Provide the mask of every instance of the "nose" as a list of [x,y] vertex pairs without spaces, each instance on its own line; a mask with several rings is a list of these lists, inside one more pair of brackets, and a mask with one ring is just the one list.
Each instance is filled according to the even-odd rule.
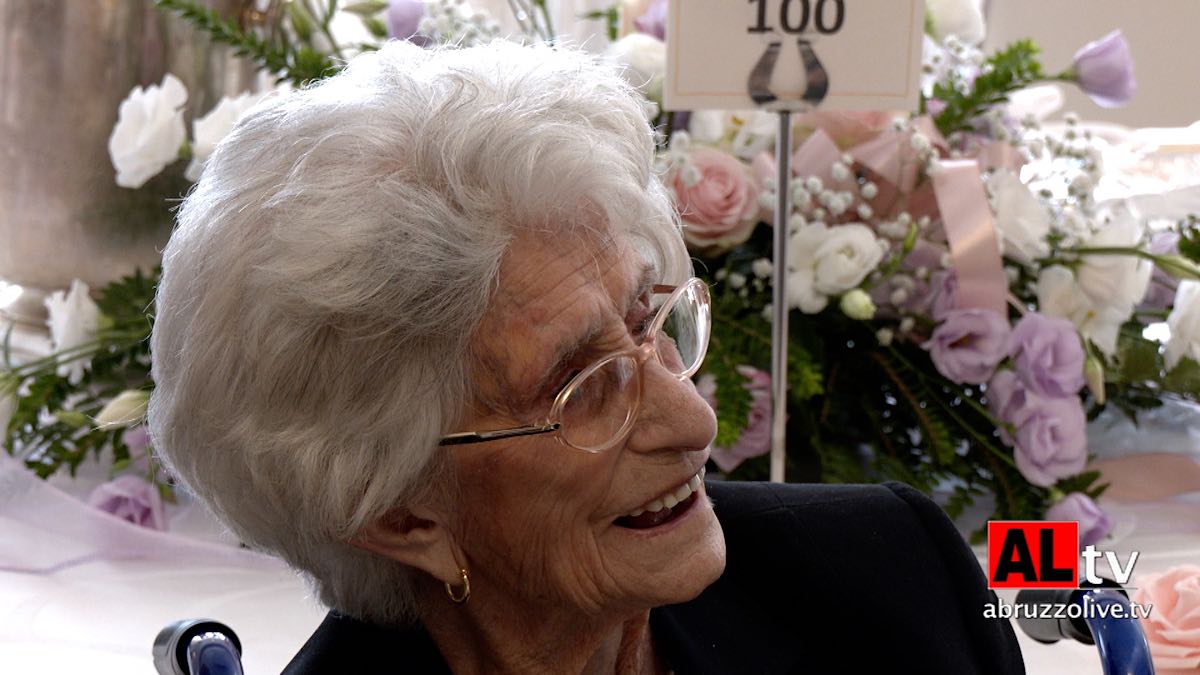
[[712,408],[697,391],[690,378],[679,379],[654,358],[645,362],[642,373],[642,398],[638,415],[625,445],[630,449],[639,452],[652,452],[665,449],[702,449],[708,447],[716,435],[717,427],[715,414]]

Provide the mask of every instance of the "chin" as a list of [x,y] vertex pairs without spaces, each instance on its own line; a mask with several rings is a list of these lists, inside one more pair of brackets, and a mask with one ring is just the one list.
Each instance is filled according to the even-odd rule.
[[677,604],[694,599],[722,575],[726,562],[726,551],[724,534],[706,494],[698,494],[696,502],[686,520],[673,529],[642,543],[658,549],[644,558],[646,571],[644,582],[651,606]]

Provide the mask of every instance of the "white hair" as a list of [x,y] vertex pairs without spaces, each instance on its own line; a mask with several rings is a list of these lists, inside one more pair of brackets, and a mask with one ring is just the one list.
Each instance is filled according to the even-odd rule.
[[278,554],[311,577],[324,604],[365,620],[398,624],[415,618],[410,568],[345,543],[365,525],[452,481],[438,437],[455,430],[474,393],[469,377],[471,337],[495,290],[500,260],[521,228],[571,228],[583,220],[581,209],[601,214],[606,225],[627,237],[667,281],[680,281],[691,271],[667,193],[652,171],[653,137],[636,94],[613,69],[576,50],[498,42],[475,48],[427,50],[397,41],[354,59],[343,72],[309,88],[262,103],[243,118],[210,158],[201,179],[179,210],[177,227],[164,253],[152,339],[154,389],[148,413],[153,442],[171,471],[248,544]]

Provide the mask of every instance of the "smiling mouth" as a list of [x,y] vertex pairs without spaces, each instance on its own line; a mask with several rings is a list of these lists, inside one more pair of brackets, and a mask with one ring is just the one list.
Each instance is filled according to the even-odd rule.
[[657,527],[672,521],[687,512],[696,501],[706,469],[702,468],[682,485],[654,499],[633,512],[618,518],[614,521],[615,525],[631,529],[647,529]]

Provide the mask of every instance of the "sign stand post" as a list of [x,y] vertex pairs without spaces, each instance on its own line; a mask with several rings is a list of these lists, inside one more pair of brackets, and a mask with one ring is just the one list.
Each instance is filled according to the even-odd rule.
[[773,256],[772,345],[771,375],[772,379],[772,440],[770,460],[770,481],[775,482],[785,482],[786,437],[788,326],[788,299],[787,294],[789,225],[791,206],[791,111],[780,109],[778,134],[776,145],[777,181]]
[[753,107],[779,114],[776,149],[777,177],[773,264],[771,377],[773,402],[769,480],[782,483],[786,477],[786,423],[788,380],[788,246],[790,238],[792,114],[820,107],[827,110],[892,110],[913,108],[919,100],[925,0],[753,0],[733,3],[728,0],[668,0],[667,70],[663,82],[663,106],[665,110],[742,109]]

